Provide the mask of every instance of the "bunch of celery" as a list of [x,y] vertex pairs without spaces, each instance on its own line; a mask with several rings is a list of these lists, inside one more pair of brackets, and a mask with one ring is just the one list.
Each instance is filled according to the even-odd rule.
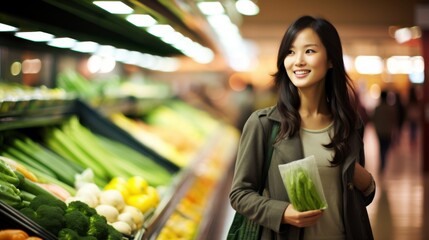
[[[69,120],[65,122],[59,127],[52,127],[47,130],[43,140],[47,146],[65,158],[70,160],[93,171],[95,176],[99,179],[98,185],[104,186],[104,183],[115,177],[121,177],[128,178],[134,176],[140,176],[145,178],[149,184],[155,186],[168,184],[171,180],[171,176],[164,168],[159,165],[154,163],[151,159],[141,157],[136,159],[136,152],[124,145],[113,141],[109,139],[104,139],[100,136],[95,134],[89,129],[81,124],[77,116],[72,116]],[[103,181],[102,185],[99,181]]]

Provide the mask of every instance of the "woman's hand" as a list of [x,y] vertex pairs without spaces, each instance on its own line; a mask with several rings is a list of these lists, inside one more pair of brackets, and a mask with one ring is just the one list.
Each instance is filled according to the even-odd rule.
[[283,223],[289,224],[298,227],[307,227],[315,224],[320,217],[322,216],[323,212],[322,210],[313,210],[302,212],[297,211],[293,206],[292,204],[289,204],[284,213],[283,219]]
[[353,182],[354,180],[354,185],[362,192],[363,192],[369,188],[372,180],[372,177],[370,173],[363,167],[358,163],[356,161],[355,165],[354,176]]

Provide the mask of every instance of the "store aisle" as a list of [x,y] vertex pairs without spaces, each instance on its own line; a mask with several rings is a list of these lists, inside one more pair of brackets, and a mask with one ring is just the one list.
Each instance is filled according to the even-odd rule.
[[[377,189],[375,198],[371,205],[368,206],[368,211],[372,225],[374,236],[376,240],[401,240],[405,239],[416,240],[424,240],[429,239],[429,174],[424,175],[421,170],[422,161],[421,148],[422,150],[420,135],[415,144],[409,143],[409,133],[407,124],[405,124],[402,132],[398,140],[389,152],[386,168],[383,175],[378,174],[379,153],[378,148],[378,144],[373,126],[370,122],[366,128],[364,138],[367,167],[373,174],[377,182]],[[219,240],[224,240],[233,215],[233,211],[228,203],[227,205],[225,223],[222,235]]]
[[404,125],[404,128],[395,144],[388,154],[387,161],[386,170],[383,175],[378,174],[378,144],[373,126],[369,124],[365,132],[365,145],[367,166],[374,175],[377,182],[377,190],[375,198],[373,202],[368,208],[369,213],[373,228],[375,239],[380,240],[400,240],[404,239],[421,240],[429,239],[429,176],[422,173],[422,159],[421,148],[422,150],[420,135],[415,144],[411,144],[409,140],[409,133],[408,125]]

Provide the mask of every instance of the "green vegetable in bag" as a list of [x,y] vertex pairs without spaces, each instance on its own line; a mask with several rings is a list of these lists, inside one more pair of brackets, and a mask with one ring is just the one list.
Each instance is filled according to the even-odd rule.
[[321,209],[326,208],[326,205],[320,196],[316,188],[314,183],[308,174],[306,170],[300,167],[298,167],[292,171],[287,172],[289,173],[284,177],[285,182],[284,183],[288,191],[289,197],[295,209],[301,212],[310,210]]

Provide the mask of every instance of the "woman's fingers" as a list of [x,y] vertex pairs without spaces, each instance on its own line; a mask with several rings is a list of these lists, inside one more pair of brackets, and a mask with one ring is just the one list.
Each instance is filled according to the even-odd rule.
[[315,224],[320,217],[322,216],[323,212],[322,210],[313,210],[302,212],[300,212],[294,209],[292,205],[289,205],[285,212],[284,217],[284,219],[285,223],[293,225],[299,227],[307,227]]

